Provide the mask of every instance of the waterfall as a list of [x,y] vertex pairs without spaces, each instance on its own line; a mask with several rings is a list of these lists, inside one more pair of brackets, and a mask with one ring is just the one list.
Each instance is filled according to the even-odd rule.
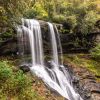
[[[72,85],[71,84],[71,80],[70,76],[68,72],[63,65],[62,56],[62,50],[60,40],[59,34],[57,30],[56,26],[52,26],[54,25],[48,22],[47,21],[50,37],[51,49],[52,53],[52,57],[50,61],[49,60],[51,67],[50,69],[49,67],[45,65],[44,60],[44,54],[43,45],[42,34],[40,25],[38,21],[33,19],[22,19],[22,25],[18,27],[18,40],[20,45],[19,46],[19,50],[21,55],[22,55],[24,63],[28,63],[29,60],[27,60],[29,54],[30,56],[31,54],[31,66],[29,67],[31,72],[41,78],[47,86],[54,90],[64,97],[69,100],[83,100],[80,96],[80,95],[76,93]],[[60,50],[61,59],[59,59],[58,50],[58,46]],[[27,52],[27,49],[31,50],[29,51],[31,52]],[[56,29],[56,33],[54,29],[54,27]],[[58,44],[57,42],[58,39]]]

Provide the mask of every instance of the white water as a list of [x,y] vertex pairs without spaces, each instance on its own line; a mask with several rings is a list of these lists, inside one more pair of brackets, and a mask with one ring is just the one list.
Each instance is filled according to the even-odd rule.
[[[48,27],[50,31],[50,33],[49,31],[51,41],[52,49],[51,47],[52,51],[52,58],[50,62],[50,63],[52,67],[50,68],[47,67],[49,66],[45,66],[44,61],[44,55],[43,50],[44,52],[43,48],[42,37],[40,25],[38,21],[33,19],[23,19],[23,21],[21,22],[23,22],[21,27],[19,27],[18,33],[20,33],[19,35],[20,39],[24,40],[24,37],[28,37],[26,38],[29,39],[29,44],[27,45],[31,45],[30,46],[32,61],[32,67],[31,65],[30,69],[33,74],[35,74],[42,79],[45,83],[47,85],[51,88],[56,91],[64,97],[69,100],[82,100],[82,98],[75,92],[73,87],[71,85],[71,81],[69,73],[66,70],[63,65],[63,61],[60,65],[60,62],[58,58],[57,40],[53,25],[52,24],[48,22]],[[59,40],[60,50],[61,48],[60,39],[57,31],[57,35]],[[21,41],[22,44],[24,45],[25,42]],[[23,50],[22,50],[24,53],[24,48],[22,47]],[[61,51],[61,56],[62,54],[62,49]]]

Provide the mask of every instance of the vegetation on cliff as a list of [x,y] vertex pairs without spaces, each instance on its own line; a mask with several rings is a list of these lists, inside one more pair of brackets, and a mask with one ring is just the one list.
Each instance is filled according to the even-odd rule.
[[15,25],[16,22],[20,22],[20,20],[22,17],[27,18],[34,18],[43,20],[47,20],[59,23],[66,23],[67,25],[66,29],[71,33],[74,32],[80,32],[84,34],[90,33],[91,32],[95,29],[95,25],[96,21],[100,20],[100,7],[99,5],[100,1],[98,0],[64,0],[45,0],[16,0],[18,1],[10,0],[1,0],[0,3],[1,4],[0,7],[0,25],[1,27],[3,23],[4,28],[6,26],[14,27],[12,26]]
[[97,80],[100,80],[100,60],[99,62],[100,59],[96,59],[92,58],[94,57],[98,58],[95,56],[97,55],[92,55],[94,56],[92,57],[90,54],[67,54],[69,55],[65,55],[64,58],[65,63],[68,63],[73,65],[74,67],[74,65],[81,68],[81,67],[85,68],[91,72],[93,72],[91,73],[97,77]]

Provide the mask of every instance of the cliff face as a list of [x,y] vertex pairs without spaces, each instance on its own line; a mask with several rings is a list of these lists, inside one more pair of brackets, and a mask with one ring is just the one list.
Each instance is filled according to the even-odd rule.
[[[74,71],[76,76],[79,77],[79,83],[78,81],[74,84],[78,84],[76,86],[77,89],[79,87],[79,92],[80,90],[81,96],[82,94],[85,99],[83,100],[100,100],[100,83],[96,82],[96,77],[90,72],[86,69],[84,68],[73,68]],[[82,86],[80,87],[78,86]]]
[[84,100],[100,100],[100,82],[98,81],[97,80],[95,74],[94,74],[85,67],[74,65],[76,64],[69,63],[66,61],[64,62],[66,67],[70,69],[71,71],[70,70],[72,77],[73,75],[73,83],[74,87],[76,90],[77,91],[78,91]]
[[[63,28],[61,24],[57,24],[58,29],[60,34],[61,41],[64,54],[65,53],[73,53],[71,52],[76,53],[74,52],[78,53],[82,53],[82,52],[86,53],[93,47],[95,42],[98,42],[99,44],[100,40],[100,33],[99,31],[94,33],[91,33],[87,35],[85,35],[73,33],[69,34],[71,33],[62,34],[60,30],[62,28]],[[12,36],[10,33],[10,36],[5,35],[5,33],[1,34],[0,35],[0,49],[1,53],[0,53],[1,55],[6,54],[17,54],[18,50],[17,39],[17,33],[15,28],[13,35],[12,33]],[[50,46],[49,41],[50,41],[50,37],[48,33],[49,32],[47,24],[45,21],[39,21],[41,26],[43,39],[44,47],[46,49],[44,49],[46,53],[48,53],[50,49],[49,50]]]

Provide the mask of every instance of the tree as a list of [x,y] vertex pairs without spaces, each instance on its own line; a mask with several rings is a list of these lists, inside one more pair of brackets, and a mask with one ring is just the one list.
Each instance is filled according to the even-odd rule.
[[30,9],[31,5],[32,0],[31,2],[31,0],[26,1],[28,0],[0,0],[0,5],[1,3],[0,8],[0,16],[1,18],[0,23],[2,23],[6,22],[4,26],[13,26],[15,22],[16,22],[21,18],[23,17],[23,13],[28,9]]

